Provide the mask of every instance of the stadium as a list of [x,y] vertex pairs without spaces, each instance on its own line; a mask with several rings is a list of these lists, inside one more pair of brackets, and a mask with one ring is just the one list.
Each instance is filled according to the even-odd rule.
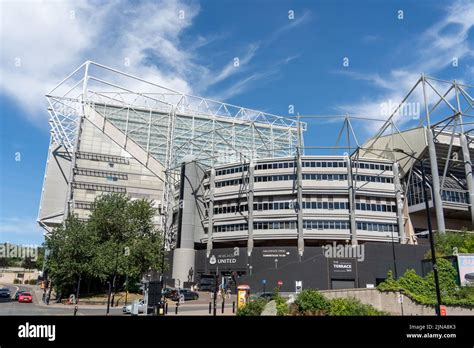
[[[51,135],[38,219],[47,234],[71,212],[86,220],[95,197],[108,192],[124,193],[131,197],[151,199],[157,209],[156,224],[164,234],[171,270],[168,276],[175,286],[197,284],[206,275],[219,274],[226,280],[259,288],[262,280],[292,292],[296,281],[302,281],[305,286],[323,289],[370,287],[383,280],[390,269],[400,273],[411,267],[421,273],[421,261],[428,248],[426,242],[426,211],[421,193],[421,179],[425,172],[429,187],[429,214],[437,231],[472,229],[474,220],[472,204],[474,197],[471,163],[473,148],[470,121],[473,105],[471,86],[422,76],[399,106],[384,118],[352,116],[280,116],[182,93],[88,60],[58,84],[48,95]],[[338,143],[347,131],[346,147],[323,144],[323,154],[310,154],[312,147],[305,145],[304,136],[313,121],[327,122],[329,118],[343,121]],[[352,257],[325,257],[325,248],[334,242],[355,248],[363,247],[364,258],[359,260]],[[422,116],[414,117],[408,122],[397,112],[411,98],[418,98],[425,109]],[[380,128],[363,143],[359,143],[353,125],[358,122],[380,122]],[[328,149],[343,149],[342,153],[333,156]]]

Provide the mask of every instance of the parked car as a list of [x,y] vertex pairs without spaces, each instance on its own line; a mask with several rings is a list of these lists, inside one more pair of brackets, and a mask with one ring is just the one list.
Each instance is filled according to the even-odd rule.
[[181,289],[177,290],[173,290],[171,293],[169,298],[174,301],[179,301],[180,297],[183,296],[185,301],[188,300],[195,300],[199,299],[199,294],[196,292],[192,291],[189,289]]
[[32,303],[32,294],[28,292],[24,292],[20,294],[19,294],[18,298],[18,302],[21,303]]
[[11,296],[10,291],[8,288],[0,288],[0,300],[5,301],[9,301],[11,300]]
[[258,297],[261,298],[262,298],[269,301],[274,299],[274,294],[270,292],[263,292],[265,293],[261,292],[263,293],[258,293]]
[[[138,302],[138,313],[144,313],[146,305],[144,299],[143,299]],[[123,313],[127,314],[131,314],[132,312],[132,304],[128,305],[123,307]]]
[[18,298],[20,294],[27,292],[27,290],[17,290],[13,298],[14,301],[18,301]]
[[166,298],[170,298],[171,294],[173,290],[174,289],[168,288],[164,288],[162,291],[162,296],[164,296]]

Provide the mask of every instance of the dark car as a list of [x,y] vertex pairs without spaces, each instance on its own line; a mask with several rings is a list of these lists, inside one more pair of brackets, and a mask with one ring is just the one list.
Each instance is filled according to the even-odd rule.
[[162,296],[164,296],[166,298],[170,298],[171,295],[173,291],[173,289],[169,288],[164,288],[162,291]]
[[0,288],[0,300],[5,301],[9,301],[11,300],[11,296],[10,291],[8,288]]
[[258,296],[260,298],[262,298],[270,301],[271,300],[274,298],[274,294],[270,292],[267,292],[263,293],[259,293]]
[[25,290],[18,290],[15,294],[13,299],[16,301],[18,301],[19,294],[20,295],[23,293],[28,292]]
[[188,300],[195,300],[199,299],[199,294],[196,292],[192,291],[189,289],[181,289],[177,290],[173,290],[170,295],[170,299],[174,301],[179,301],[180,297],[183,296],[185,301]]

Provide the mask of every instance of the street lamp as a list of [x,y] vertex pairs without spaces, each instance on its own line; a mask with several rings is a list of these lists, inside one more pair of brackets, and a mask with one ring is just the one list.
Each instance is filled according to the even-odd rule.
[[419,163],[421,167],[422,181],[423,196],[425,203],[425,209],[426,211],[428,228],[430,240],[431,255],[431,259],[433,267],[434,276],[436,292],[437,300],[436,315],[439,316],[441,315],[441,298],[439,282],[438,271],[436,260],[434,241],[432,228],[431,219],[429,208],[429,203],[426,188],[427,184],[424,166],[424,161],[410,154],[399,148],[396,148],[392,151],[399,153],[401,153],[413,159]]

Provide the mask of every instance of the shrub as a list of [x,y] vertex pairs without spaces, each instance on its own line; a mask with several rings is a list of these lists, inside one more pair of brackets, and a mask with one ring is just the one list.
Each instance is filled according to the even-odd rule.
[[21,284],[21,280],[17,278],[15,278],[13,282],[13,284]]
[[285,299],[280,295],[279,290],[278,288],[275,288],[274,292],[274,296],[273,298],[276,303],[277,315],[280,316],[284,316],[289,314],[289,308],[287,304]]
[[295,301],[295,303],[300,313],[306,315],[325,315],[330,309],[330,304],[328,300],[318,291],[313,289],[305,289],[300,293]]
[[373,306],[366,304],[361,303],[360,301],[354,298],[337,298],[330,301],[330,305],[329,316],[373,316],[388,315],[387,313],[377,310]]
[[[411,269],[406,271],[404,275],[395,281],[389,272],[385,281],[378,285],[377,289],[381,291],[403,291],[408,297],[417,302],[426,305],[436,305],[436,294],[433,270],[425,276],[427,277],[422,277],[416,274],[415,270]],[[456,279],[457,275],[456,271],[450,262],[440,257],[437,261],[442,304],[451,305],[474,306],[474,291],[463,288],[459,288],[456,284]]]
[[261,298],[256,298],[258,299],[251,300],[242,308],[238,309],[236,314],[239,316],[260,316],[267,302],[266,300]]
[[35,279],[30,279],[28,282],[29,285],[36,285],[37,284],[37,280]]

